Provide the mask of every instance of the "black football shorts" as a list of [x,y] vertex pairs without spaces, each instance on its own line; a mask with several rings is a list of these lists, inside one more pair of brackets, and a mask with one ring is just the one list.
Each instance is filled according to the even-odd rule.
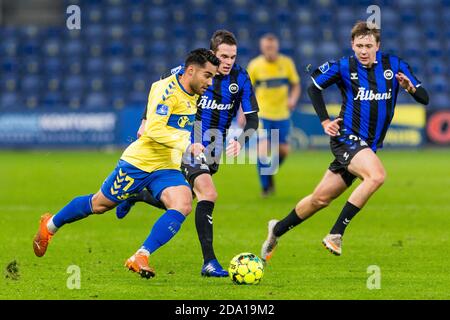
[[355,155],[360,151],[366,148],[369,148],[368,144],[361,138],[357,135],[351,134],[346,133],[346,128],[339,131],[340,135],[330,138],[330,147],[332,152],[335,157],[334,161],[330,164],[329,169],[332,173],[340,173],[347,186],[351,186],[356,177],[356,176],[348,171],[348,166]]

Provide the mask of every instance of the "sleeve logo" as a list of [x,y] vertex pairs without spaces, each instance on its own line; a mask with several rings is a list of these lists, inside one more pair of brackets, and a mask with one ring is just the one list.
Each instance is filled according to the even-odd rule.
[[163,104],[158,104],[156,108],[156,114],[161,115],[163,116],[168,115],[169,107],[167,105]]
[[325,63],[319,67],[319,69],[321,72],[322,73],[326,73],[329,69],[330,67],[328,62]]
[[182,65],[179,66],[174,68],[170,71],[172,75],[175,74],[179,73],[182,68]]

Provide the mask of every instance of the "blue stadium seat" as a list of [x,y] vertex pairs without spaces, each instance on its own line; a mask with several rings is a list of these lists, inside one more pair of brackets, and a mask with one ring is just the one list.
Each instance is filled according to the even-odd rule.
[[422,59],[418,57],[412,57],[405,55],[402,54],[400,57],[405,59],[405,60],[409,65],[413,71],[417,78],[418,77],[419,79],[423,79],[422,74],[423,76],[425,66]]
[[252,12],[252,19],[248,21],[250,21],[257,26],[257,25],[261,25],[268,24],[271,20],[271,13],[269,9],[264,7],[259,7]]
[[36,26],[31,25],[23,27],[19,30],[20,34],[27,39],[38,39],[38,38],[40,34],[39,30],[41,30]]
[[64,79],[63,86],[65,91],[68,96],[77,95],[81,94],[84,90],[85,85],[85,81],[83,77],[78,75],[72,75],[74,76],[69,76]]
[[400,29],[399,37],[405,42],[416,42],[414,43],[420,42],[423,35],[423,30],[410,26],[412,27],[404,28]]
[[448,79],[446,78],[449,78],[443,75],[435,75],[429,79],[428,79],[430,83],[430,87],[433,92],[436,93],[443,93],[447,92]]
[[134,57],[142,57],[146,56],[147,52],[146,43],[142,39],[136,38],[134,40],[133,38],[129,44],[128,44],[130,49],[131,55]]
[[23,43],[21,49],[20,47],[21,54],[29,56],[38,56],[40,53],[40,45],[38,40],[32,39],[30,40],[25,40]]
[[168,40],[166,39],[171,37],[170,33],[167,32],[167,28],[162,26],[154,26],[156,27],[152,28],[150,35],[153,39],[154,40],[162,41],[166,41]]
[[19,43],[18,39],[14,38],[3,38],[3,39],[0,43],[0,57],[3,56],[14,57],[18,55],[19,51]]
[[127,54],[129,46],[124,42],[116,40],[117,41],[111,41],[107,46],[107,54],[111,56],[122,56]]
[[147,13],[147,18],[146,18],[149,23],[153,23],[155,25],[159,25],[167,23],[169,20],[169,11],[163,7],[154,7],[152,6],[148,8]]
[[41,91],[42,87],[42,77],[38,75],[27,75],[22,78],[21,85],[21,90],[28,93],[38,93]]
[[163,57],[167,57],[168,52],[169,54],[169,49],[164,41],[156,41],[150,46],[149,53],[152,57],[158,58]]
[[449,95],[446,93],[434,93],[430,98],[430,103],[431,107],[436,108],[449,108],[450,95]]
[[118,93],[115,93],[110,96],[111,104],[114,108],[118,110],[122,109],[127,105],[128,95],[127,93],[122,92]]
[[85,21],[89,24],[95,24],[102,23],[103,13],[102,7],[100,6],[90,5],[92,6],[89,6],[85,9],[87,18]]
[[61,93],[57,92],[49,92],[45,94],[41,102],[44,106],[45,107],[60,107],[64,105],[64,101],[62,96]]
[[125,35],[126,29],[121,25],[116,24],[111,26],[107,29],[107,34],[110,39],[113,40],[122,40]]
[[316,51],[316,47],[314,42],[310,41],[302,41],[298,43],[296,53],[303,57],[311,57],[315,55]]
[[85,108],[88,109],[92,109],[107,108],[111,107],[108,99],[106,95],[102,92],[92,92],[94,93],[90,93],[86,96],[85,103]]
[[46,91],[56,92],[60,90],[61,88],[61,78],[60,78],[57,76],[51,76],[47,78],[46,77],[47,83]]
[[78,56],[85,53],[86,48],[84,43],[81,40],[75,39],[71,40],[69,40],[65,42],[64,48],[63,50],[65,55],[72,55]]
[[441,42],[437,40],[428,40],[426,43],[425,49],[424,51],[427,56],[432,59],[443,57],[445,48],[442,48]]
[[61,51],[61,44],[59,40],[55,39],[48,39],[44,44],[44,54],[49,57],[55,57],[59,55]]
[[106,66],[106,70],[109,75],[120,75],[124,74],[127,70],[128,67],[125,60],[120,58],[110,58],[112,59],[108,59]]
[[91,75],[101,75],[104,71],[105,66],[105,62],[103,58],[97,57],[93,57],[95,58],[91,58],[87,59],[86,66],[86,72]]
[[117,6],[113,6],[111,7],[107,7],[106,10],[105,17],[106,23],[118,23],[122,24],[125,22],[126,18],[126,12],[123,7]]
[[82,106],[83,100],[81,97],[82,96],[78,96],[74,95],[76,96],[66,96],[65,99],[66,102],[69,107],[69,108],[74,109],[78,109]]
[[147,94],[149,92],[151,85],[151,83],[149,79],[147,74],[146,74],[140,73],[142,74],[138,74],[133,77],[133,81],[132,90],[136,92],[143,92]]
[[90,43],[100,40],[102,40],[104,35],[104,30],[103,25],[99,24],[92,24],[94,25],[89,25],[84,27],[83,30],[83,34],[86,38],[87,42]]
[[192,20],[200,24],[205,24],[208,20],[209,17],[207,12],[206,9],[202,8],[194,8],[189,14]]
[[1,78],[0,83],[0,87],[1,91],[0,92],[16,92],[19,86],[19,79],[13,74],[10,75],[3,75]]
[[340,26],[342,23],[347,24],[353,24],[355,21],[355,14],[354,10],[351,6],[345,7],[347,6],[342,6],[336,12],[337,20]]
[[427,7],[425,7],[420,13],[420,18],[421,24],[422,26],[433,25],[438,23],[440,18],[440,13],[438,10]]
[[2,92],[2,94],[0,94],[0,109],[12,109],[16,110],[18,106],[20,106],[21,105],[20,98],[18,94],[14,92]]
[[140,91],[132,91],[129,96],[128,98],[129,100],[129,104],[133,106],[139,106],[143,108],[146,105],[147,101],[147,97],[148,93]]
[[130,10],[131,22],[134,24],[140,24],[145,22],[145,16],[143,11],[141,7],[135,6],[134,6],[130,8]]
[[1,59],[1,73],[18,73],[20,69],[19,68],[19,63],[18,59],[14,58],[10,58],[6,57],[6,58]]
[[134,73],[132,74],[139,73],[144,73],[148,71],[147,62],[145,58],[133,58],[129,60],[129,62],[128,67],[130,72]]
[[31,109],[33,109],[39,106],[39,95],[35,94],[29,94],[25,93],[25,95],[21,95],[21,105],[25,105],[27,107]]
[[111,94],[116,94],[119,92],[127,92],[130,88],[130,82],[128,78],[124,76],[113,76],[108,79],[106,88],[108,92],[111,92]]
[[45,61],[44,65],[44,69],[47,74],[50,75],[58,75],[62,74],[63,70],[63,64],[60,58],[47,58]]
[[414,24],[419,25],[419,23],[417,15],[414,9],[409,8],[405,8],[399,12],[401,19],[403,23],[408,25],[410,24]]
[[172,27],[172,33],[173,37],[177,40],[180,39],[185,40],[188,34],[189,35],[190,35],[190,31],[189,33],[185,25],[181,24],[174,24]]
[[127,36],[129,36],[131,38],[140,38],[142,39],[146,37],[148,33],[148,29],[142,24],[133,24],[129,26]]
[[381,12],[381,28],[383,32],[386,26],[390,26],[395,27],[398,25],[398,16],[399,18],[397,11],[393,8],[387,7],[383,7]]
[[66,58],[65,63],[65,68],[67,72],[68,70],[70,74],[79,74],[85,71],[83,67],[84,66],[81,59],[77,57],[71,58],[73,57],[68,57],[70,58]]
[[36,58],[31,58],[26,60],[23,65],[23,72],[25,72],[29,74],[37,74],[41,72],[42,72],[42,66],[40,62],[40,59]]
[[339,55],[340,51],[340,50],[337,44],[333,41],[329,41],[327,42],[323,42],[319,45],[318,50],[325,56],[332,57],[336,57]]
[[95,75],[90,78],[89,77],[87,81],[88,87],[88,91],[93,92],[98,92],[103,91],[104,87],[104,78],[101,76],[103,75]]
[[300,26],[297,31],[297,35],[298,41],[302,42],[305,41],[313,41],[317,39],[317,38],[321,36],[321,33],[319,29],[309,25],[304,25],[306,26]]

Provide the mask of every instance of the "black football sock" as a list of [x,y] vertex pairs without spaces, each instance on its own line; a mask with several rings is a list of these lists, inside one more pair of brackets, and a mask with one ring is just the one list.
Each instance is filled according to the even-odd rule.
[[147,189],[143,189],[138,195],[132,198],[129,198],[133,201],[138,202],[145,202],[155,207],[165,210],[167,209],[162,202],[156,199]]
[[347,201],[340,214],[335,224],[332,229],[331,228],[330,234],[339,234],[343,235],[345,230],[348,225],[350,221],[360,210],[360,209],[349,202]]
[[304,221],[304,220],[299,217],[296,213],[295,209],[293,209],[286,217],[278,222],[275,226],[273,231],[275,236],[278,237],[282,236],[286,232],[299,224]]
[[195,222],[199,240],[200,242],[205,263],[211,260],[216,258],[213,247],[213,222],[212,215],[214,207],[214,202],[203,200],[197,203],[195,215]]

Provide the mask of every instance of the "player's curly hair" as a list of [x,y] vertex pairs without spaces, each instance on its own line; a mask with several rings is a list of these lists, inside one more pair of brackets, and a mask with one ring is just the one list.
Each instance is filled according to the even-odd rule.
[[358,21],[353,27],[351,31],[351,37],[352,41],[357,37],[369,35],[373,35],[374,36],[377,43],[380,42],[380,31],[379,27],[375,25],[375,26],[370,25],[365,21]]
[[224,29],[220,29],[220,30],[215,31],[210,41],[210,49],[215,52],[216,52],[218,48],[220,44],[236,45],[237,47],[237,42],[236,38],[233,33],[229,31]]
[[214,55],[212,51],[205,48],[199,48],[190,52],[187,57],[185,61],[185,65],[186,69],[189,65],[199,65],[203,67],[206,63],[207,62],[209,62],[215,66],[219,66],[220,62],[220,60]]

